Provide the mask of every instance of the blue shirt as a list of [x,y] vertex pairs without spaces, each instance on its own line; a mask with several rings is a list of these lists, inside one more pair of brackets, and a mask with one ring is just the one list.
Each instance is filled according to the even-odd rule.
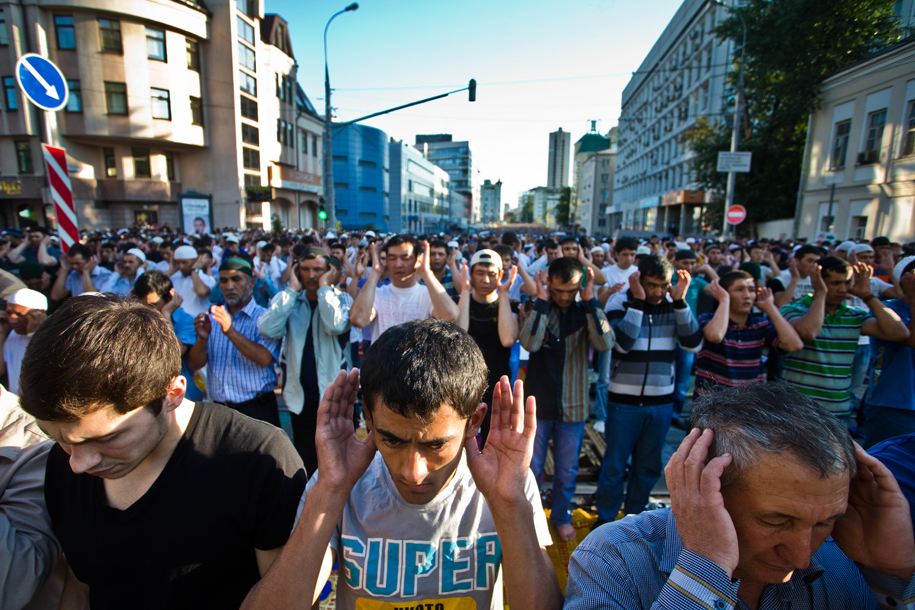
[[[211,317],[212,327],[207,346],[209,380],[208,385],[210,397],[214,402],[225,403],[242,403],[276,387],[278,381],[274,366],[262,367],[243,356],[223,332],[221,326]],[[266,310],[258,305],[251,299],[245,307],[233,316],[232,325],[236,331],[254,342],[267,348],[273,356],[274,360],[278,360],[280,352],[280,341],[263,337],[257,327],[257,321]]]
[[[179,307],[172,315],[172,321],[173,329],[180,343],[187,346],[191,346],[196,342],[197,336],[194,326],[194,318]],[[187,363],[186,355],[181,358],[182,365],[180,374],[186,378],[187,382],[187,386],[185,396],[188,400],[199,401],[203,399],[203,392],[195,383],[193,378],[194,374]]]
[[[914,350],[900,342],[888,341],[871,337],[871,372],[865,397],[865,403],[870,406],[891,408],[915,411],[915,359],[913,359]],[[911,317],[911,313],[907,304],[899,300],[889,300],[884,306],[898,314],[904,324],[909,324]]]
[[[564,608],[576,610],[587,608],[619,610],[655,609],[728,610],[747,607],[737,596],[739,581],[733,581],[721,567],[700,555],[685,549],[677,531],[674,515],[669,508],[631,516],[596,529],[578,546],[571,556]],[[806,569],[794,571],[787,583],[765,586],[760,602],[760,610],[877,609],[876,595],[888,607],[912,609],[915,605],[915,577],[907,584],[892,576],[858,567],[844,555],[830,537],[819,549]],[[895,603],[886,603],[888,593]]]
[[909,504],[913,522],[915,527],[915,433],[892,438],[873,446],[868,450],[869,454],[878,459],[892,472]]

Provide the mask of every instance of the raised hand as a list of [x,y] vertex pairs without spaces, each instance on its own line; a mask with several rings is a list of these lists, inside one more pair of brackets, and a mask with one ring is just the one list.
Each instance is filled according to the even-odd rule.
[[586,282],[584,287],[579,289],[580,295],[583,302],[587,302],[594,298],[594,272],[592,268],[586,265]]
[[33,309],[26,314],[27,324],[27,333],[30,335],[35,332],[44,320],[46,320],[48,315],[46,311]]
[[331,265],[326,272],[319,277],[319,288],[329,286],[335,284],[338,278],[337,273],[337,269]]
[[381,261],[382,244],[378,241],[372,243],[371,247],[372,249],[372,271],[381,279],[387,275],[387,268]]
[[304,289],[299,277],[299,263],[295,263],[290,274],[289,279],[288,286],[295,292],[300,292]]
[[162,310],[163,315],[165,315],[167,319],[171,319],[171,315],[180,308],[183,303],[183,298],[172,288],[169,292],[171,298],[167,304],[165,304]]
[[900,281],[900,285],[903,291],[903,293],[907,302],[912,303],[915,299],[915,273],[910,272],[903,275]]
[[800,278],[800,273],[798,267],[798,259],[793,256],[791,256],[789,260],[789,264],[788,266],[790,274],[792,278]]
[[687,270],[679,270],[675,273],[677,274],[678,282],[675,286],[671,286],[669,290],[670,296],[673,301],[682,300],[685,296],[687,294],[688,288],[691,282],[691,276]]
[[810,276],[811,283],[814,293],[827,293],[827,288],[822,276],[822,268],[817,264]]
[[91,276],[92,272],[99,263],[98,257],[93,254],[83,267],[83,275]]
[[643,300],[647,297],[644,288],[640,282],[640,272],[635,272],[629,276],[629,286],[633,294],[633,298],[637,300]]
[[64,253],[59,259],[59,264],[60,262],[61,269],[65,274],[69,274],[69,273],[73,268],[68,256]]
[[880,254],[878,263],[876,267],[885,271],[889,274],[892,274],[896,263],[895,262],[892,252],[888,250],[883,250]]
[[232,319],[226,308],[224,306],[214,305],[210,307],[210,316],[219,324],[222,329],[223,333],[228,333],[232,326]]
[[[507,298],[511,288],[516,280],[518,273],[518,268],[513,265],[508,272],[508,280],[505,282],[499,282],[498,288],[499,296],[505,295]],[[503,270],[500,279],[505,277],[505,271]]]
[[356,258],[355,262],[354,271],[354,280],[357,281],[365,276],[366,268],[366,254],[365,250],[361,249]]
[[207,341],[212,330],[212,324],[207,313],[202,313],[195,317],[194,324],[195,330],[199,338],[205,341]]
[[625,289],[626,283],[622,282],[613,285],[608,288],[609,294],[612,295],[617,293]]
[[756,307],[762,311],[767,313],[775,309],[774,295],[771,289],[764,287],[758,289],[757,294]]
[[908,504],[891,472],[877,459],[869,455],[856,443],[857,475],[850,480],[848,504],[844,517],[836,522],[832,535],[842,551],[853,561],[861,565],[886,573],[895,575],[905,582],[910,580],[915,569],[915,542],[913,538],[912,522]]
[[873,271],[870,265],[862,262],[853,266],[853,280],[852,285],[847,292],[853,295],[862,298],[872,295],[871,286],[871,279]]
[[544,300],[549,300],[550,296],[549,290],[546,285],[547,273],[544,269],[537,272],[534,279],[537,287],[537,298]]
[[423,251],[421,255],[416,258],[415,268],[421,279],[425,280],[431,275],[430,258],[430,241],[423,241]]
[[671,496],[671,505],[676,519],[677,529],[685,548],[717,564],[731,576],[738,565],[739,553],[737,534],[732,520],[725,507],[721,489],[721,475],[733,459],[728,453],[705,462],[714,438],[714,431],[693,429],[686,437],[665,468],[665,477]]
[[716,300],[720,302],[726,299],[729,301],[729,295],[728,291],[721,286],[719,280],[715,280],[709,283],[709,287],[711,294]]
[[472,292],[472,288],[470,280],[470,273],[469,266],[466,262],[461,268],[462,290],[462,294],[469,294]]
[[501,503],[514,506],[527,501],[524,490],[526,477],[530,467],[536,430],[536,403],[533,395],[524,400],[523,383],[520,379],[515,382],[513,394],[508,376],[503,376],[493,390],[490,430],[484,450],[480,453],[475,437],[465,439],[468,466],[477,487],[491,506]]
[[194,270],[202,270],[204,267],[206,263],[203,256],[198,256],[195,261],[192,268]]
[[0,310],[0,337],[5,337],[9,335],[12,330],[12,327],[10,323],[8,313],[4,310]]
[[355,368],[348,373],[341,370],[335,381],[328,385],[318,409],[315,438],[316,448],[320,470],[317,486],[330,492],[336,492],[348,495],[370,464],[376,451],[374,432],[370,432],[364,443],[356,437],[353,422],[354,405],[359,385],[359,369]]

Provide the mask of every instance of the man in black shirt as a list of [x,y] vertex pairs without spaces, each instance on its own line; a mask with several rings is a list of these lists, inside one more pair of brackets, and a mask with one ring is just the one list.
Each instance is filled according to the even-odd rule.
[[[471,259],[469,267],[465,267],[462,293],[458,303],[459,310],[458,323],[475,340],[481,351],[489,371],[488,386],[483,398],[490,397],[495,386],[503,375],[511,376],[510,364],[511,350],[519,335],[519,327],[517,315],[520,302],[509,299],[509,290],[516,277],[517,268],[513,266],[506,282],[502,283],[503,269],[501,256],[493,250],[484,249],[476,252]],[[481,429],[481,439],[484,446],[490,428],[489,423],[491,410],[487,410]]]
[[219,405],[187,401],[184,396],[187,380],[181,375],[180,346],[169,322],[154,309],[113,296],[93,296],[70,298],[33,336],[23,362],[20,392],[21,402],[43,430],[57,442],[48,458],[45,495],[53,528],[70,565],[65,594],[73,607],[112,608],[236,608],[285,545],[306,480],[300,459],[283,431]]

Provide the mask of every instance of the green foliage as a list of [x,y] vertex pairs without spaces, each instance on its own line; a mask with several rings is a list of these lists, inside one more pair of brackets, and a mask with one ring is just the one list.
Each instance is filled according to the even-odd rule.
[[559,202],[555,207],[556,213],[557,225],[560,227],[566,227],[570,225],[571,202],[571,187],[564,187],[560,195]]
[[373,223],[370,223],[366,224],[363,230],[366,231],[370,231],[368,230],[375,231],[376,231],[375,225]]
[[277,213],[271,213],[271,229],[274,234],[279,234],[283,232],[284,228],[281,219]]
[[[809,113],[818,106],[819,85],[826,76],[898,40],[900,31],[892,0],[745,0],[741,13],[747,25],[744,76],[744,99],[738,150],[753,152],[751,173],[737,175],[734,201],[748,208],[748,220],[740,228],[748,228],[751,223],[793,217],[802,166]],[[727,174],[716,172],[717,151],[729,151],[732,117],[727,116],[715,125],[702,118],[681,138],[697,155],[691,168],[700,187],[721,194],[708,209],[706,222],[715,227],[721,227]],[[738,59],[743,35],[740,19],[733,14],[712,31],[715,35],[736,41]],[[729,105],[732,113],[737,80],[737,65],[729,72]]]
[[531,223],[534,221],[533,214],[533,195],[528,195],[523,205],[521,212],[521,223]]

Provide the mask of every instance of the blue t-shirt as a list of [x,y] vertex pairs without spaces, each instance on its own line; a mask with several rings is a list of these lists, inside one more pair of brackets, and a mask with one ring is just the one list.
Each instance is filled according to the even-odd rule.
[[[196,342],[197,336],[194,326],[194,318],[179,307],[172,315],[172,323],[174,331],[178,339],[181,344],[191,346]],[[181,375],[185,377],[187,381],[187,388],[184,396],[189,400],[198,401],[203,400],[203,392],[195,383],[193,379],[194,372],[190,368],[187,363],[186,354],[182,359]]]
[[[899,342],[883,340],[871,337],[871,374],[869,379],[865,401],[867,405],[915,411],[915,360],[913,356],[915,350]],[[884,304],[899,316],[904,324],[909,324],[911,317],[908,305],[901,300],[890,300]]]
[[870,448],[868,453],[879,460],[892,472],[909,504],[910,510],[912,515],[913,525],[915,525],[915,434],[908,434],[889,439]]

